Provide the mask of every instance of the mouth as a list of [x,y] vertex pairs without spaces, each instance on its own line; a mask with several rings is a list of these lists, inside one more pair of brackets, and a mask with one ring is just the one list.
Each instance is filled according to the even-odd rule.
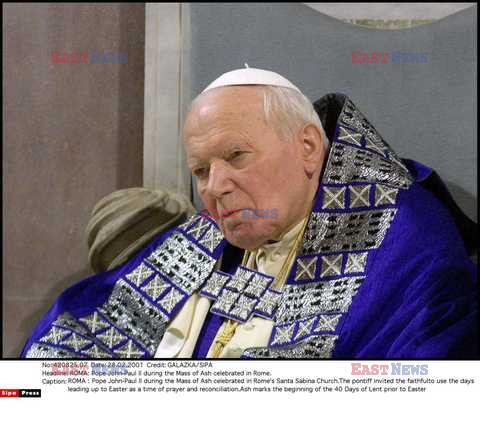
[[237,212],[241,211],[243,209],[238,209],[234,210],[226,210],[222,212],[221,216],[223,219],[227,218],[231,216]]

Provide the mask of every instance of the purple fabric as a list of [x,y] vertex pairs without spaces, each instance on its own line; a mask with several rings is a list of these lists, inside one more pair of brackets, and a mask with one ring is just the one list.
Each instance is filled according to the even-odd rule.
[[[478,356],[476,317],[477,307],[477,282],[476,269],[467,255],[463,242],[447,209],[418,183],[414,183],[408,191],[402,191],[398,197],[398,212],[380,248],[367,265],[367,278],[354,298],[348,314],[340,325],[340,335],[333,356],[337,358],[474,358]],[[421,180],[427,177],[429,169],[417,163],[408,162],[409,169]]]
[[[446,194],[438,194],[438,198],[421,186],[434,171],[419,163],[407,159],[406,163],[416,180],[409,190],[400,192],[398,199],[398,212],[380,248],[366,266],[367,278],[354,298],[348,314],[343,317],[339,325],[339,337],[332,358],[354,358],[371,359],[386,358],[478,358],[478,348],[476,320],[477,304],[477,276],[475,266],[469,258],[452,216],[440,200],[446,198]],[[205,357],[222,322],[217,316],[209,314],[198,340],[193,356],[197,358]],[[230,271],[236,266],[230,263]]]
[[67,311],[75,317],[81,317],[90,313],[96,308],[104,304],[107,300],[113,290],[116,281],[128,271],[134,265],[140,264],[143,259],[148,256],[172,233],[173,229],[161,235],[141,251],[132,259],[128,262],[112,270],[98,274],[81,281],[62,292],[55,303],[45,315],[37,324],[32,334],[27,341],[19,357],[24,357],[33,342],[41,338],[59,315]]
[[[469,258],[454,218],[445,204],[441,203],[442,196],[428,191],[425,184],[432,171],[428,168],[412,161],[406,161],[407,165],[417,180],[408,190],[399,192],[397,200],[397,213],[382,244],[373,256],[369,257],[366,267],[367,278],[355,296],[348,312],[342,319],[338,327],[339,337],[333,353],[333,358],[376,358],[478,358],[477,327],[477,276],[475,267]],[[86,315],[105,302],[113,289],[116,280],[150,254],[172,231],[168,231],[148,246],[130,261],[117,269],[90,277],[64,291],[54,305],[37,325],[22,352],[22,358],[30,346],[44,334],[58,315],[68,310],[75,318]],[[223,320],[216,315],[209,314],[200,334],[193,356],[197,358],[204,358]],[[240,263],[243,251],[227,245],[223,253],[223,271],[232,273]]]

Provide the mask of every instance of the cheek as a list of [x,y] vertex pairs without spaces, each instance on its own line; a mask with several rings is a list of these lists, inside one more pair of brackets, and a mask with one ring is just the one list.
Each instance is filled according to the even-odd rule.
[[296,174],[288,173],[288,170],[284,170],[284,167],[280,167],[274,170],[264,168],[261,173],[257,173],[254,178],[250,180],[248,185],[249,191],[256,200],[258,202],[264,200],[269,200],[270,202],[283,200],[291,192],[292,188],[298,186],[298,182]]
[[299,181],[298,176],[294,174],[289,176],[281,176],[277,175],[264,183],[260,190],[256,191],[255,195],[260,208],[269,209],[277,209],[279,219],[288,215],[288,209],[292,208],[292,204],[298,204],[300,197],[299,196],[302,186],[302,182]]

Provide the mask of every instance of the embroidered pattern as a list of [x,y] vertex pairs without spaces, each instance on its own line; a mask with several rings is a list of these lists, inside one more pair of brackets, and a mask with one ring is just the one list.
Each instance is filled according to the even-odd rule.
[[320,277],[341,275],[341,270],[343,257],[342,254],[337,255],[321,256],[322,262],[322,267]]
[[[38,351],[34,353],[40,354],[42,352],[47,353],[47,347],[51,347],[60,358],[73,357],[82,357],[90,349],[99,345],[101,346],[101,342],[89,331],[85,323],[81,323],[68,313],[62,313],[52,324],[50,328],[38,341],[42,345],[35,346]],[[101,328],[102,320],[94,316],[90,316],[88,319],[92,320],[95,327]],[[48,353],[53,353],[49,349]]]
[[273,277],[249,269],[243,266],[239,266],[233,276],[215,271],[200,292],[200,295],[215,300],[211,308],[211,312],[226,318],[232,319],[243,323],[247,321],[254,315],[270,319],[272,318],[281,294],[270,287],[273,281]]
[[259,275],[255,275],[249,283],[247,287],[245,289],[244,293],[253,297],[258,298],[264,293],[270,282],[271,281],[267,279],[264,277]]
[[62,339],[68,335],[72,332],[69,330],[54,326],[53,326],[46,335],[41,338],[40,341],[41,342],[59,344]]
[[407,189],[411,180],[410,175],[395,162],[381,156],[376,153],[350,146],[338,144],[333,144],[331,148],[329,159],[330,167],[327,166],[324,176],[324,184],[334,184],[354,182],[387,184],[392,186]]
[[375,129],[347,98],[338,120],[328,160],[318,192],[318,198],[309,219],[300,251],[286,284],[274,317],[275,322],[268,348],[251,348],[244,351],[243,358],[287,358],[332,357],[343,315],[347,312],[364,279],[369,253],[380,246],[395,216],[397,196],[400,190],[408,188],[413,180],[408,170]]
[[200,240],[200,236],[205,233],[207,232],[207,230],[211,228],[211,223],[204,217],[202,216],[201,215],[195,223],[195,225],[190,228],[187,232],[189,234],[197,240]]
[[363,281],[364,277],[345,277],[339,279],[302,284],[290,285],[285,286],[281,302],[275,316],[278,324],[282,324],[287,323],[317,314],[319,312],[346,312],[351,302],[359,287]]
[[250,348],[245,350],[242,355],[242,358],[279,358],[284,359],[307,358],[312,358],[316,359],[323,358],[330,358],[332,355],[333,349],[338,336],[331,334],[318,336],[313,336],[297,344],[281,348],[261,347],[263,348]]
[[326,213],[324,212],[312,213],[304,235],[304,242],[301,249],[301,255],[323,252],[323,253],[345,251],[362,250],[378,248],[395,216],[396,209],[392,208],[386,208],[381,210],[376,210],[361,212],[337,213]]
[[157,274],[149,283],[141,289],[147,294],[155,301],[164,293],[166,289],[171,286],[162,278]]
[[38,341],[32,345],[26,355],[28,357],[56,357],[135,358],[152,356],[159,344],[169,320],[193,291],[201,287],[211,272],[216,261],[212,254],[223,241],[223,237],[215,224],[201,215],[197,215],[190,219],[170,234],[148,257],[117,280],[106,302],[96,310],[80,318],[75,317],[67,312],[60,315]]
[[253,311],[256,304],[257,304],[257,300],[244,295],[241,295],[238,299],[235,305],[231,310],[232,315],[236,317],[241,318],[244,322],[248,319]]
[[49,346],[38,343],[33,343],[30,348],[27,354],[27,358],[54,358],[58,359],[63,358],[71,358],[75,356],[77,357],[84,358],[82,354],[77,355],[63,349],[57,347]]
[[330,332],[334,332],[341,317],[340,313],[335,315],[320,315],[318,319],[318,321],[314,330],[315,333],[327,331]]
[[211,252],[213,253],[214,251],[222,240],[223,238],[222,234],[216,230],[212,225],[210,228],[205,234],[200,243],[204,246]]
[[384,185],[377,185],[376,189],[375,198],[375,206],[379,206],[387,204],[395,204],[396,200],[396,197],[398,193],[398,188],[390,188]]
[[107,352],[103,351],[99,346],[93,345],[92,347],[84,351],[84,354],[88,356],[90,358],[110,358],[111,356],[112,355]]
[[364,280],[369,254],[380,246],[395,216],[397,199],[401,191],[411,186],[412,178],[408,170],[375,129],[347,98],[338,120],[328,160],[319,189],[317,202],[309,219],[300,250],[282,294],[270,288],[273,278],[239,266],[233,277],[217,271],[212,274],[213,267],[225,241],[216,224],[210,219],[200,214],[189,219],[177,228],[145,259],[117,280],[109,297],[102,306],[78,319],[65,311],[30,347],[26,357],[149,357],[154,353],[163,335],[167,323],[192,293],[205,285],[200,294],[215,299],[211,311],[245,323],[253,314],[273,319],[275,323],[268,348],[247,348],[242,357],[303,358],[323,358],[332,356],[343,318]]
[[96,310],[94,313],[85,317],[80,320],[84,322],[88,329],[93,333],[99,332],[98,331],[106,328],[109,327],[109,324],[103,320]]
[[[147,260],[181,289],[186,293],[190,294],[201,286],[210,274],[216,260],[201,250],[180,233],[174,232],[171,237],[166,239],[159,248],[150,255]],[[193,233],[194,234],[198,233],[198,229],[204,225],[199,225]],[[202,218],[202,220],[208,221]]]
[[90,346],[91,342],[91,340],[85,338],[77,334],[73,333],[71,333],[69,337],[62,342],[62,344],[71,347],[76,352],[80,352],[81,350],[86,348],[86,346]]
[[177,305],[185,296],[180,292],[173,287],[169,290],[169,291],[159,302],[159,303],[167,313],[171,315],[171,314],[173,310]]
[[120,357],[123,358],[139,358],[143,356],[144,355],[144,351],[140,349],[137,345],[134,344],[132,340],[129,340],[129,341],[119,348],[115,350],[115,354]]
[[365,269],[368,252],[362,253],[349,253],[347,259],[347,263],[345,269],[345,273],[363,273]]
[[345,187],[323,187],[323,202],[322,209],[345,209]]
[[230,279],[229,275],[222,273],[218,271],[213,271],[213,272],[199,294],[209,298],[216,299],[220,293],[226,282],[226,281]]
[[289,343],[292,339],[295,324],[291,324],[291,325],[275,327],[275,333],[274,331],[272,345],[275,345]]
[[315,317],[312,318],[305,321],[300,321],[298,324],[298,329],[295,338],[296,340],[309,335],[312,334],[312,328],[315,321]]
[[216,313],[225,315],[229,313],[232,306],[238,298],[238,293],[227,289],[223,289],[219,297],[216,301],[212,307],[212,312],[216,312]]
[[110,328],[101,333],[99,333],[96,337],[102,341],[109,349],[111,349],[116,346],[121,342],[123,342],[127,340],[126,336],[122,334],[114,327],[110,327]]
[[169,317],[140,293],[136,291],[125,281],[120,279],[116,284],[112,293],[105,304],[98,310],[110,323],[127,335],[132,337],[139,342],[151,353],[156,349],[157,337],[164,328]]
[[316,271],[317,256],[310,258],[306,258],[302,259],[298,258],[296,261],[296,273],[295,280],[298,281],[304,279],[314,279]]
[[349,186],[350,196],[350,208],[355,208],[370,207],[370,195],[371,185],[358,185],[356,186]]
[[361,146],[360,139],[361,141],[362,135],[358,133],[353,132],[347,128],[340,126],[339,127],[339,134],[337,138],[340,141],[351,143],[358,146]]
[[130,282],[131,282],[137,286],[139,286],[154,273],[152,269],[149,268],[142,262],[139,267],[137,267],[134,271],[127,275],[126,274],[126,278],[130,280]]
[[281,293],[272,289],[267,289],[262,298],[256,307],[255,311],[259,317],[263,317],[268,319],[272,318],[274,312],[281,297]]

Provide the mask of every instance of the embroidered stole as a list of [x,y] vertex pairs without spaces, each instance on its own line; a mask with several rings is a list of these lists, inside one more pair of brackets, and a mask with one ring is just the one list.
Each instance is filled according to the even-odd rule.
[[199,290],[200,294],[214,300],[211,309],[212,313],[244,323],[254,314],[275,321],[268,347],[246,349],[242,358],[331,358],[342,325],[342,321],[366,276],[368,261],[381,244],[396,214],[396,199],[399,191],[408,189],[413,180],[407,169],[389,146],[349,99],[345,97],[331,143],[330,153],[301,244],[282,293],[270,287],[274,278],[239,265],[233,276],[213,269],[226,243],[216,223],[208,217],[198,214],[170,232],[147,256],[129,264],[129,268],[114,283],[110,296],[101,306],[91,308],[85,315],[74,315],[68,311],[62,311],[41,334],[35,337],[26,356],[48,358],[153,358],[167,325],[192,293]]

